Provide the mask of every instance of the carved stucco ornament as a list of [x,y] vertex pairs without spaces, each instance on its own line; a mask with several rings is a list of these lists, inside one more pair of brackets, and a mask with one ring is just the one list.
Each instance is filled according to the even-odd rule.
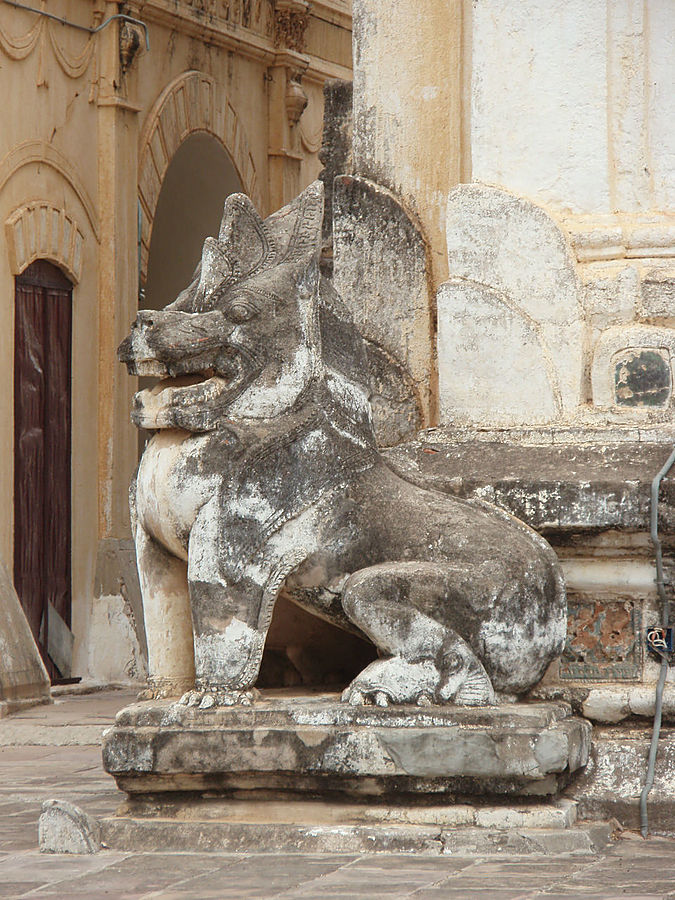
[[292,125],[296,125],[308,103],[308,97],[300,83],[301,75],[297,74],[288,78],[285,96],[285,102],[288,119]]
[[305,48],[305,35],[309,20],[310,3],[303,0],[277,0],[275,7],[275,28],[274,41],[276,47],[284,47],[299,53],[303,53]]
[[407,483],[390,469],[376,447],[370,408],[365,345],[338,295],[319,272],[324,187],[317,181],[287,207],[262,220],[245,194],[228,196],[218,238],[207,238],[193,282],[163,311],[141,310],[118,355],[132,374],[158,377],[158,385],[135,395],[132,416],[135,425],[152,430],[131,492],[132,516],[148,640],[151,696],[180,695],[184,703],[202,707],[251,702],[274,604],[280,592],[308,611],[372,641],[381,655],[348,685],[342,699],[354,704],[492,704],[496,691],[517,695],[529,689],[562,651],[566,633],[566,604],[562,575],[551,546],[523,523],[486,503],[466,502]]

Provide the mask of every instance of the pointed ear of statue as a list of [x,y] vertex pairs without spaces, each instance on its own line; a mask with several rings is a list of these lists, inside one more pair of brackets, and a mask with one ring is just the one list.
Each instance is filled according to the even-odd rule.
[[217,288],[231,280],[233,276],[233,270],[232,265],[219,241],[211,237],[207,237],[204,243],[201,260],[199,281],[196,293],[197,298],[204,298]]
[[249,198],[242,193],[229,195],[226,200],[218,238],[224,253],[232,262],[237,277],[245,277],[264,263],[270,253],[270,246],[262,220]]
[[323,215],[324,207],[324,187],[322,182],[317,180],[308,187],[292,202],[267,218],[264,224],[280,256],[298,258],[320,253]]

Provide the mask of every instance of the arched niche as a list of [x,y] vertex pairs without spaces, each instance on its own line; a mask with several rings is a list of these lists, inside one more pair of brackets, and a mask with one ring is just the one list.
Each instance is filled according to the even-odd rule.
[[161,187],[154,218],[148,260],[145,294],[142,303],[144,308],[160,309],[173,300],[188,283],[201,256],[202,245],[206,236],[217,236],[222,215],[225,198],[231,193],[244,190],[237,172],[221,142],[205,131],[190,134],[178,148],[169,165]]

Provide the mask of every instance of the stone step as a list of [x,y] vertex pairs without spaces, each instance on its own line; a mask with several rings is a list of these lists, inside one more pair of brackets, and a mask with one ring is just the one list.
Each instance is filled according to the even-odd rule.
[[238,822],[201,822],[113,817],[101,821],[101,836],[104,846],[119,851],[170,852],[189,848],[197,852],[322,853],[411,853],[428,856],[446,855],[465,856],[550,854],[555,855],[570,853],[589,855],[597,853],[611,841],[611,827],[606,824],[589,824],[567,828],[484,828],[472,826],[447,827],[382,823],[367,825],[314,825]]
[[576,824],[578,816],[578,804],[571,800],[559,799],[544,803],[533,802],[489,804],[414,802],[400,803],[390,800],[363,802],[340,801],[332,797],[317,799],[299,799],[280,794],[263,798],[242,795],[239,799],[213,798],[184,798],[176,800],[167,795],[160,798],[138,796],[131,798],[118,809],[116,816],[146,821],[158,818],[184,822],[225,822],[231,824],[327,827],[332,826],[376,826],[385,825],[408,826],[428,826],[438,828],[471,828],[503,830],[517,828],[568,829]]
[[[651,723],[638,724],[634,721],[620,726],[594,729],[591,755],[587,766],[569,786],[567,793],[578,802],[580,816],[586,818],[615,819],[626,829],[637,831],[640,826],[639,802],[647,771],[647,763],[651,739]],[[665,725],[661,730],[656,759],[654,784],[648,798],[648,813],[650,834],[675,835],[675,728]]]
[[68,802],[50,801],[45,805],[39,828],[41,850],[49,852],[92,852],[101,847],[119,851],[169,852],[189,849],[200,852],[289,853],[413,853],[427,856],[450,855],[461,856],[574,854],[588,855],[600,852],[612,838],[611,826],[605,823],[577,823],[577,804],[564,799],[550,803],[479,805],[366,804],[280,798],[261,800],[173,800],[167,797],[128,801],[115,815],[96,819]]

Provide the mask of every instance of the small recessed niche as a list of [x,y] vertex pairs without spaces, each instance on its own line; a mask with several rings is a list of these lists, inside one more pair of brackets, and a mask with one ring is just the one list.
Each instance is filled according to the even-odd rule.
[[616,353],[612,358],[612,366],[614,374],[614,401],[617,406],[639,408],[664,408],[670,404],[672,393],[672,374],[669,350],[665,348],[627,348]]

